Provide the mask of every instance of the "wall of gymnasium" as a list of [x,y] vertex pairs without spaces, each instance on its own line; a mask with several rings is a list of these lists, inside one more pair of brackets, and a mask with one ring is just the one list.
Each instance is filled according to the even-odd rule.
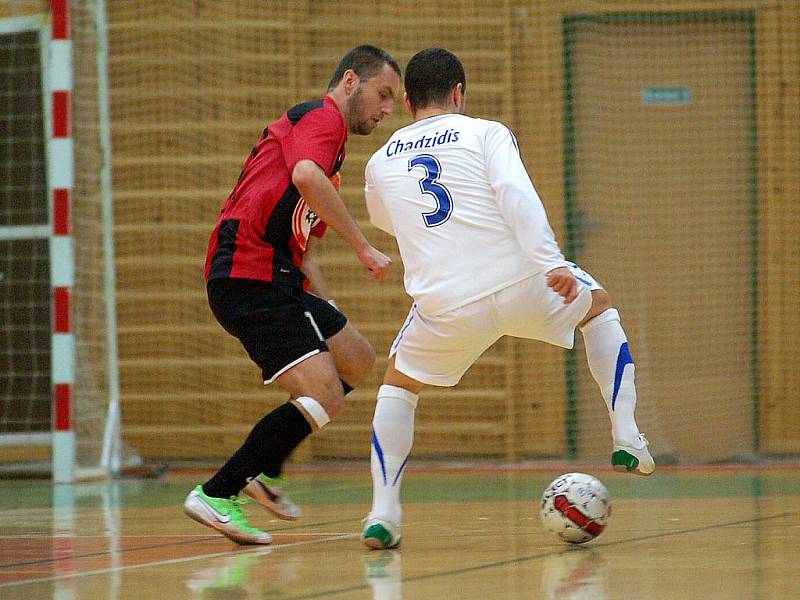
[[[478,2],[466,0],[443,7],[440,3],[340,3],[322,7],[305,0],[276,2],[267,16],[258,2],[213,2],[182,0],[157,6],[112,0],[108,2],[113,135],[119,329],[124,440],[146,457],[218,458],[232,451],[262,413],[285,399],[280,391],[259,386],[258,373],[235,342],[218,329],[206,306],[202,283],[202,264],[208,232],[253,140],[264,124],[295,102],[320,95],[341,53],[366,40],[389,49],[403,65],[416,50],[431,45],[447,46],[462,57],[470,78],[469,109],[472,114],[504,121],[513,128],[559,239],[565,240],[564,179],[563,18],[578,13],[707,11],[707,2]],[[779,454],[800,452],[800,379],[795,368],[800,324],[795,297],[800,265],[799,205],[800,174],[799,2],[714,2],[714,11],[753,11],[756,23],[758,194],[758,420],[761,452]],[[457,389],[426,392],[415,445],[416,455],[507,458],[563,456],[567,449],[564,352],[554,348],[506,339],[484,356]],[[408,307],[398,267],[384,286],[370,284],[345,246],[331,235],[323,262],[340,305],[372,341],[379,356],[375,370],[361,388],[352,393],[343,419],[313,438],[296,454],[297,461],[365,455],[374,396],[389,344]],[[372,137],[351,139],[342,193],[376,245],[397,257],[387,239],[368,227],[360,196],[362,165],[390,131],[410,121],[399,109]],[[47,2],[0,2],[0,17],[47,11]],[[531,365],[537,365],[538,376],[528,379]]]

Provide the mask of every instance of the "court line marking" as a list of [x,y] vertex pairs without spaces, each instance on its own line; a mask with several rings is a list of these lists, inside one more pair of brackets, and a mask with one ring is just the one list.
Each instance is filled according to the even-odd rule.
[[[705,526],[642,536],[608,542],[592,543],[591,548],[607,547],[701,532],[723,527],[730,527],[796,516],[800,516],[800,512],[785,512],[783,513],[750,519],[713,524]],[[568,548],[554,552],[548,552],[508,559],[494,562],[438,572],[398,578],[398,583],[413,582],[474,572],[526,562],[544,559],[550,556],[572,551]],[[297,596],[286,596],[281,600],[310,600],[343,594],[356,591],[372,589],[368,583],[310,593]]]
[[[0,544],[5,540],[18,540],[22,539],[39,540],[43,539],[47,540],[80,539],[109,539],[111,536],[102,534],[92,535],[71,534],[65,533],[58,533],[56,534],[26,534],[0,535]],[[155,537],[184,538],[189,543],[196,539],[210,540],[215,539],[222,539],[217,536],[212,536],[197,534],[173,534],[161,536],[157,536],[150,534],[126,534],[118,539],[151,539]],[[291,535],[300,536],[311,536],[320,535],[319,533],[309,532],[295,532]],[[282,532],[286,530],[283,529],[277,530],[271,528],[270,533]],[[0,564],[0,568],[4,568],[6,565]],[[177,541],[169,543],[181,543]]]
[[266,550],[273,551],[279,549],[295,547],[361,537],[356,533],[349,533],[345,534],[338,534],[319,540],[311,540],[275,545],[262,545],[249,549],[230,550],[208,554],[139,564],[105,568],[75,573],[69,573],[46,577],[34,578],[12,582],[0,583],[0,588],[63,580],[109,573],[113,573],[144,568],[183,563],[198,560],[216,558],[223,556],[260,553],[267,554]]
[[[224,539],[218,536],[194,536],[195,539],[184,540],[144,546],[139,546],[114,550],[105,550],[72,555],[44,558],[31,561],[0,564],[0,569],[7,569],[52,563],[87,558],[94,558],[106,555],[118,555],[145,550],[194,544],[199,542],[218,541]],[[271,530],[271,533],[279,534],[286,531],[346,523],[351,523],[353,519],[341,519],[333,521],[290,526]],[[72,539],[73,536],[38,536],[32,539]],[[303,535],[316,535],[312,531]],[[323,534],[318,535],[339,535],[337,534]],[[0,535],[0,542],[5,538]],[[107,536],[93,536],[97,537],[109,537]]]

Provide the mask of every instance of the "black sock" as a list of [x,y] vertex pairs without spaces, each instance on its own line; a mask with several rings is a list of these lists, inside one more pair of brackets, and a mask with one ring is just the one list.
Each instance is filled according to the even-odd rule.
[[270,477],[276,477],[280,474],[283,463],[291,452],[313,431],[301,412],[292,404],[287,402],[274,410],[261,419],[251,431],[243,445],[236,452],[203,487],[206,494],[213,497],[228,498],[238,494],[245,486],[248,480],[262,472]]

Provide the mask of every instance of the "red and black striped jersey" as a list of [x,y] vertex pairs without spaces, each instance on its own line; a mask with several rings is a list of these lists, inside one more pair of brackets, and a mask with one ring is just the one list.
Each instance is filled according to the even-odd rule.
[[321,238],[327,227],[307,205],[292,182],[291,175],[296,164],[303,159],[313,160],[330,178],[338,172],[344,159],[347,131],[343,115],[330,96],[296,105],[265,129],[246,161],[235,186],[225,202],[210,238],[205,268],[206,281],[223,278],[240,278],[279,282],[297,287],[307,287],[308,283],[301,269],[309,234]]

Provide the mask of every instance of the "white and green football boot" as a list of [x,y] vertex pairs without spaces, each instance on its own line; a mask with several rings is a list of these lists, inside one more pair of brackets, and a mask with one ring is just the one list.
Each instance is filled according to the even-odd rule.
[[648,449],[648,442],[644,435],[640,433],[635,446],[620,444],[614,444],[614,450],[611,457],[611,462],[615,471],[619,471],[633,473],[638,475],[649,476],[655,469],[655,462]]
[[184,503],[184,512],[191,518],[200,523],[218,531],[230,539],[240,544],[270,544],[272,540],[271,534],[250,526],[240,506],[248,501],[233,495],[230,499],[210,497],[206,495],[201,485],[197,485],[189,494]]
[[401,538],[400,533],[400,526],[386,519],[372,517],[368,517],[364,519],[365,525],[362,536],[362,541],[364,545],[371,549],[389,549],[399,547]]

